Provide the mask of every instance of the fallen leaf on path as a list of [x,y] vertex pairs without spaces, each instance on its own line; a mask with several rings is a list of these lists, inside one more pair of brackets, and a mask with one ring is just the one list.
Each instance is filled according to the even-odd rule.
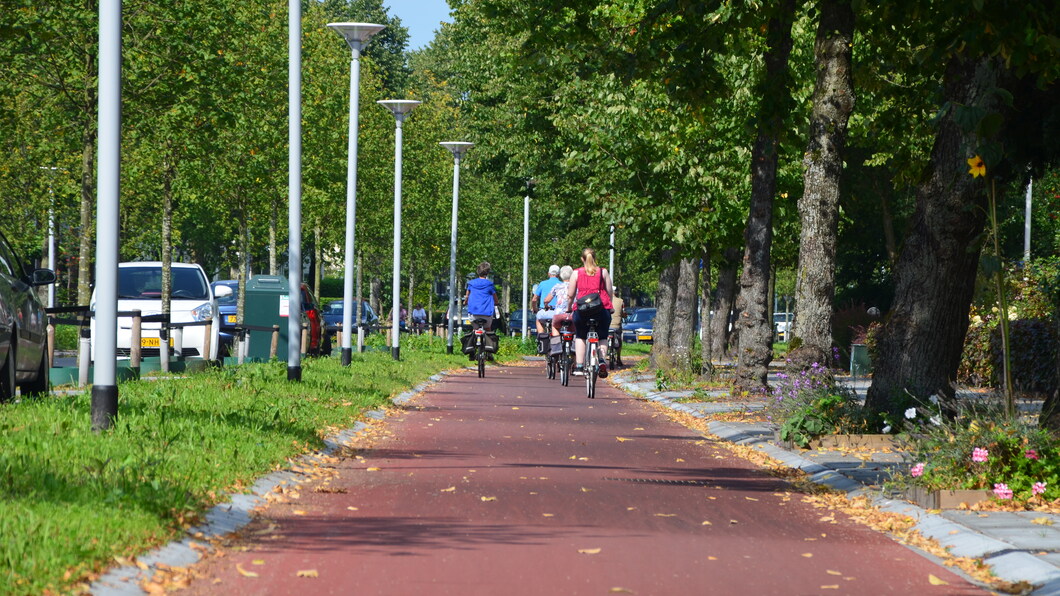
[[239,563],[236,566],[237,571],[243,576],[245,577],[256,578],[260,576],[257,573],[245,570]]
[[711,561],[715,561],[718,560],[717,557],[712,556],[708,556],[707,559]]
[[293,514],[298,516],[302,516],[306,515],[306,512],[303,510],[297,510],[293,511]]
[[577,456],[575,455],[573,455],[568,458],[570,460],[576,460],[577,458]]
[[480,499],[484,502],[495,501],[498,499],[495,497],[488,497],[484,496]]
[[930,573],[928,579],[930,584],[938,586],[949,585],[949,583],[937,577]]
[[371,472],[379,471],[381,469],[378,467],[369,467],[365,470]]
[[676,515],[677,514],[657,513],[656,512],[655,516],[660,517],[675,517]]
[[253,560],[252,563],[254,565],[264,565],[265,563],[265,561],[261,559],[255,559],[257,560]]
[[627,507],[627,511],[632,511],[637,509],[637,507]]
[[807,558],[811,558],[813,557],[813,553],[804,553],[800,556]]
[[751,497],[745,497],[746,500],[751,501],[756,501],[756,503],[759,499]]
[[455,485],[451,487],[445,489],[441,489],[440,492],[454,492],[456,489]]
[[627,593],[632,594],[635,593],[631,590],[627,588],[619,587],[613,587],[608,591],[611,593]]
[[592,489],[587,488],[583,487],[582,486],[581,491],[586,493],[591,492]]
[[581,461],[589,461],[589,458],[587,457],[578,457],[578,460]]
[[513,410],[518,410],[521,408],[517,407],[512,407]]
[[842,573],[837,571],[831,570],[826,570],[826,573],[830,575],[840,576],[843,574]]
[[701,525],[708,526],[708,525],[712,525],[712,522],[708,521],[703,521]]
[[1032,524],[1041,525],[1052,526],[1054,522],[1052,519],[1042,516],[1044,517],[1039,517],[1032,520]]
[[580,549],[579,548],[578,553],[583,554],[588,554],[592,555],[600,553],[602,549],[600,548],[591,548],[589,549]]
[[616,437],[616,439],[619,443],[620,442],[632,441],[633,440],[628,438],[622,437]]
[[554,517],[554,514],[550,513],[543,513],[542,515],[545,517]]
[[839,589],[839,585],[837,584],[835,585],[823,585],[822,584],[821,589]]
[[315,569],[310,569],[308,570],[301,570],[297,571],[296,576],[299,577],[315,578],[319,577],[318,571]]
[[678,463],[683,463],[686,461],[682,458],[677,458],[676,461]]
[[356,507],[353,506],[349,506],[345,509],[352,511],[357,511],[360,510]]
[[729,523],[732,525],[737,524],[738,524],[738,520],[732,519],[731,519]]
[[632,430],[639,431],[643,431],[646,430],[642,427],[637,427]]

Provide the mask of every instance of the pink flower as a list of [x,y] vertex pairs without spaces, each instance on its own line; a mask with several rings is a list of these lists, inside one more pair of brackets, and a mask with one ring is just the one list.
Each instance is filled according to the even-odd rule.
[[1032,488],[1033,495],[1039,495],[1044,493],[1046,489],[1046,484],[1048,483],[1042,482],[1035,482]]
[[986,462],[988,459],[988,450],[984,448],[974,448],[971,458],[973,462]]
[[916,463],[911,469],[909,474],[913,477],[918,477],[922,475],[925,467],[925,463]]
[[1002,483],[996,483],[993,490],[994,494],[1000,499],[1006,500],[1008,499],[1012,499],[1013,495],[1013,492],[1006,484]]
[[1027,449],[1024,454],[1027,459],[1038,460],[1039,456],[1038,452],[1034,449]]

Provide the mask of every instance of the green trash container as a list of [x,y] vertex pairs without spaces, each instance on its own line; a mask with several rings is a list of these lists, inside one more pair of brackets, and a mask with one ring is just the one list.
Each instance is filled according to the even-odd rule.
[[[277,358],[282,361],[287,360],[288,354],[288,328],[289,282],[284,276],[260,275],[251,278],[247,283],[244,316],[244,324],[250,326],[270,327],[279,325],[279,340],[277,348]],[[251,330],[247,355],[248,359],[265,361],[269,359],[272,339],[271,331]]]
[[871,359],[866,345],[862,344],[852,344],[851,349],[851,358],[850,362],[851,370],[851,375],[855,377],[866,376],[872,372],[872,368]]

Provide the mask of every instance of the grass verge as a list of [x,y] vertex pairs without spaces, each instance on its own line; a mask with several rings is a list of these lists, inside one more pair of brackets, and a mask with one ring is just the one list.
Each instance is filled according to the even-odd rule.
[[392,361],[389,350],[354,354],[352,368],[344,369],[336,358],[304,359],[302,383],[287,383],[285,361],[216,369],[189,377],[130,382],[120,385],[119,417],[113,429],[99,434],[90,431],[90,395],[86,393],[3,405],[0,432],[0,565],[10,571],[0,575],[0,594],[28,594],[80,591],[116,558],[135,555],[179,536],[227,493],[241,491],[267,472],[287,466],[287,459],[323,446],[322,438],[334,430],[350,427],[365,411],[388,403],[389,397],[420,382],[439,371],[466,365],[465,356],[444,354],[444,342],[403,348],[401,362]]

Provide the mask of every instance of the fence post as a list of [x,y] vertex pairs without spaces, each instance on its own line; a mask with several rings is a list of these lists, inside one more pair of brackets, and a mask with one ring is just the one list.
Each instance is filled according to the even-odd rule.
[[201,355],[202,359],[207,361],[211,360],[211,352],[212,344],[211,346],[212,334],[212,320],[208,320],[204,327],[204,343],[203,352]]
[[279,325],[273,325],[272,336],[270,347],[269,361],[277,357],[278,348],[279,340],[279,333],[280,329]]
[[308,354],[308,332],[307,325],[303,323],[301,330],[301,345],[300,349],[302,354]]
[[91,350],[91,332],[90,328],[86,326],[82,326],[80,331],[79,348],[79,363],[78,386],[83,387],[87,386],[89,381],[89,369],[92,357]]
[[47,328],[47,338],[48,364],[49,368],[54,367],[55,336],[55,328],[51,321],[50,316]]
[[237,359],[237,363],[241,366],[244,362],[247,350],[247,346],[249,342],[249,338],[247,330],[240,328],[238,332],[237,347],[236,353]]
[[132,322],[130,346],[130,367],[136,370],[140,370],[142,355],[142,312],[139,310],[134,310],[132,316]]
[[178,360],[183,360],[183,334],[184,328],[180,325],[174,327],[173,331],[174,345],[173,353]]

